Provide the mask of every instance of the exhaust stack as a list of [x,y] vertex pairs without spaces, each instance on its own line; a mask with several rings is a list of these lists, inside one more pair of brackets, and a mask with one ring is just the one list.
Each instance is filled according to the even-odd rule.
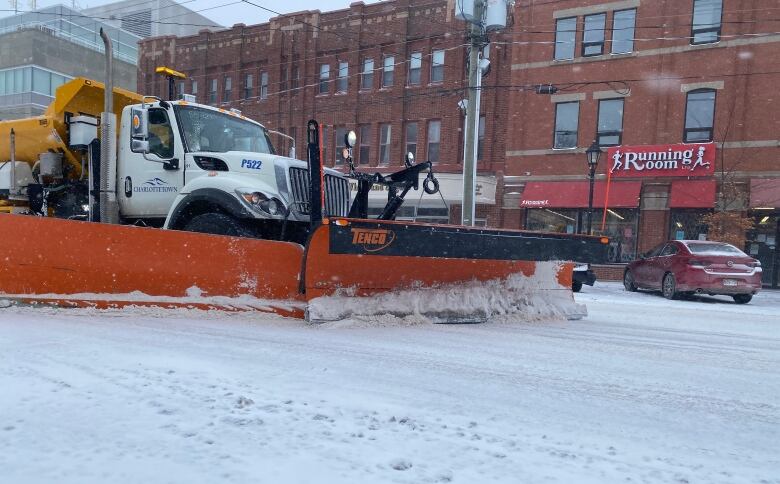
[[119,212],[116,197],[116,172],[117,168],[116,151],[116,116],[113,111],[113,61],[112,42],[105,30],[101,28],[100,34],[105,46],[106,66],[106,74],[104,96],[104,110],[101,115],[100,177],[99,185],[100,189],[100,222],[114,224],[119,222]]

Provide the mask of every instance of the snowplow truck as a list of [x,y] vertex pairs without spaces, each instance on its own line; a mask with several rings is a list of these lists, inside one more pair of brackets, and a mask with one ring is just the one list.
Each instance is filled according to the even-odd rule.
[[[169,102],[114,88],[113,109],[119,120],[117,138],[104,142],[97,137],[104,97],[104,85],[88,79],[76,79],[58,88],[54,101],[42,116],[29,119],[0,122],[0,159],[8,161],[0,166],[0,211],[0,212],[141,225],[225,235],[280,239],[283,226],[286,239],[304,243],[310,217],[305,209],[309,196],[307,163],[276,154],[267,128],[237,112],[184,101]],[[329,169],[325,176],[326,187],[333,196],[327,199],[326,215],[345,216],[349,207],[349,190],[347,178]],[[101,143],[112,145],[108,154]]]
[[[323,167],[319,124],[313,120],[307,124],[307,163],[276,154],[265,127],[235,112],[184,101],[169,101],[112,88],[109,74],[106,89],[96,81],[77,79],[61,86],[43,116],[0,122],[0,305],[14,304],[107,309],[140,306],[270,312],[317,322],[359,318],[412,317],[437,322],[477,322],[500,319],[582,318],[586,311],[572,299],[572,260],[605,261],[609,240],[599,237],[431,224],[394,220],[408,192],[422,189],[435,195],[438,185],[431,162],[414,163],[410,156],[401,170],[387,175],[357,171],[351,156],[355,133],[345,136],[344,153],[350,168],[347,175]],[[368,192],[377,184],[384,186],[389,198],[378,218],[368,219]],[[350,197],[348,178],[356,179],[357,193]],[[105,37],[109,73],[111,47]]]

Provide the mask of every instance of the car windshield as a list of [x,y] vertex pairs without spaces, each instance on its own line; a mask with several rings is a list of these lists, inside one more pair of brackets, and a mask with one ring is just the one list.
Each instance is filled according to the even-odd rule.
[[697,255],[719,255],[740,256],[744,256],[744,253],[732,245],[723,243],[696,243],[695,242],[686,244],[691,253]]
[[236,116],[193,106],[180,106],[175,106],[188,151],[193,152],[219,152],[238,151],[269,154],[276,154],[267,132],[262,126]]

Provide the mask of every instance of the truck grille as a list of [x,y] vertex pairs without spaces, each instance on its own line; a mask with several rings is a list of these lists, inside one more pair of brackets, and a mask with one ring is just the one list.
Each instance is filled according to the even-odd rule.
[[[326,216],[347,216],[349,210],[350,194],[348,181],[341,177],[325,174],[325,206],[324,210]],[[295,204],[295,208],[300,214],[310,214],[310,206],[309,173],[307,169],[294,167],[289,170],[292,195]]]

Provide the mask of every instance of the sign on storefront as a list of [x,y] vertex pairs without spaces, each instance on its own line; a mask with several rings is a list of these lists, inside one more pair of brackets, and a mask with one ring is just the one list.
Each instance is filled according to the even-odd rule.
[[636,146],[618,146],[609,148],[607,152],[610,166],[611,177],[641,177],[645,176],[658,177],[668,176],[675,177],[710,176],[714,174],[716,157],[716,150],[714,142],[705,144],[687,144]]

